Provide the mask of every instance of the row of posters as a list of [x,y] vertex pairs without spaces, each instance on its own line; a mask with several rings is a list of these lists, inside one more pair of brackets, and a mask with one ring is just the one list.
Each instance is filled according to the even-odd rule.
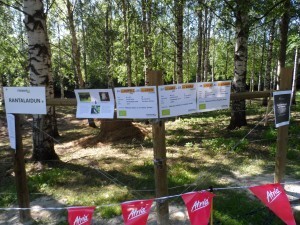
[[144,119],[167,118],[199,112],[203,112],[229,108],[230,102],[231,81],[219,81],[217,82],[209,82],[197,83],[179,84],[158,86],[158,89],[156,86],[134,87],[129,87],[115,88],[115,99],[111,89],[83,89],[75,90],[77,101],[77,109],[76,116],[79,118],[114,118],[114,101],[116,104],[117,118],[124,119]]

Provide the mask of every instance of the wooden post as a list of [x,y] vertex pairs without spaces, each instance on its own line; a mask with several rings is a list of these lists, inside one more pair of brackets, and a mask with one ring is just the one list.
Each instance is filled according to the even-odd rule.
[[[287,151],[288,139],[288,125],[286,125],[278,128],[277,137],[277,148],[275,160],[275,168],[274,183],[276,183],[283,182],[284,174],[285,176],[286,160]],[[291,89],[293,70],[289,68],[283,68],[280,72],[280,79],[279,84],[280,90],[291,90]]]
[[[16,114],[15,115],[15,121],[16,149],[14,161],[14,169],[16,185],[18,204],[20,208],[28,208],[30,207],[29,198],[29,192],[27,184],[27,180],[25,167],[24,156],[22,140],[22,135],[20,123],[20,115]],[[30,220],[31,219],[30,210],[20,210],[19,214],[20,218],[20,222],[25,222]]]
[[[165,122],[159,119],[152,122],[152,131],[153,143],[154,159],[155,185],[156,197],[162,197],[168,195],[168,188],[166,155],[165,128]],[[168,203],[167,199],[162,201],[157,201],[156,203],[157,221],[159,225],[169,225],[169,214]],[[162,73],[161,71],[147,71],[147,74],[149,82],[149,86],[157,86],[163,84]]]

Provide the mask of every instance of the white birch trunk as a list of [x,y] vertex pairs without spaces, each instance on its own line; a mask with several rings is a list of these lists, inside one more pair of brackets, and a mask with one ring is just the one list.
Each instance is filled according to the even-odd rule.
[[[51,64],[51,54],[49,41],[47,33],[46,18],[44,11],[43,2],[40,0],[24,0],[23,5],[25,16],[24,23],[26,28],[29,48],[29,62],[30,82],[31,86],[46,86],[46,98],[54,98],[53,88],[53,84]],[[47,115],[38,115],[34,116],[33,123],[34,127],[33,132],[33,159],[37,161],[58,159],[58,157],[54,150],[54,143],[51,136],[53,133],[53,107],[47,107]]]
[[[237,0],[236,25],[236,43],[235,47],[234,68],[234,75],[233,84],[232,84],[234,92],[238,93],[246,91],[246,80],[247,70],[248,48],[249,27],[248,14],[249,3],[242,0]],[[231,120],[228,129],[235,129],[235,128],[247,125],[246,116],[246,104],[244,99],[240,101],[232,101],[232,105]]]

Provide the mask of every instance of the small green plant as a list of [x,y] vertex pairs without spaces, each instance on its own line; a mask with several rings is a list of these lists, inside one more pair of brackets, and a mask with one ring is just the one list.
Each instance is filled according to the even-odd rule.
[[121,210],[119,206],[106,206],[108,207],[103,207],[100,212],[102,218],[111,218],[121,214]]

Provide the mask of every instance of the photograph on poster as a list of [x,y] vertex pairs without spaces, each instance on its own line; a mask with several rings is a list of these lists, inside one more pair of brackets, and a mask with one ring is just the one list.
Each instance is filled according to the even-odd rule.
[[99,114],[100,112],[100,105],[92,105],[91,108],[91,114]]
[[91,102],[91,97],[89,92],[80,92],[78,93],[80,101],[81,102]]
[[110,101],[109,94],[108,92],[99,92],[99,94],[101,101]]

